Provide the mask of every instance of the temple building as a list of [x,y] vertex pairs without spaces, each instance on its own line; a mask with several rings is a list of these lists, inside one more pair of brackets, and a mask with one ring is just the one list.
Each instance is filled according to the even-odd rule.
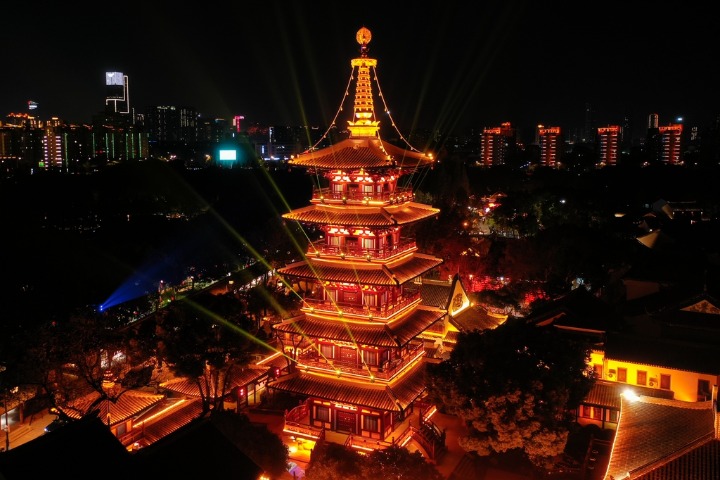
[[[348,137],[322,149],[311,148],[288,162],[307,171],[316,182],[309,205],[282,215],[288,221],[295,221],[320,234],[308,247],[303,260],[278,269],[278,274],[302,299],[300,314],[272,326],[289,363],[287,372],[267,385],[271,396],[283,392],[299,399],[299,406],[286,413],[285,432],[316,439],[329,433],[346,435],[348,445],[372,445],[372,449],[406,441],[423,429],[425,451],[444,447],[444,437],[434,430],[427,414],[431,407],[424,402],[426,351],[441,344],[447,329],[448,306],[427,305],[420,297],[424,279],[444,260],[419,251],[410,227],[438,215],[439,209],[415,201],[412,184],[403,180],[434,164],[434,157],[411,147],[402,148],[380,139],[380,122],[375,118],[372,76],[376,79],[377,60],[367,56],[372,32],[362,27],[355,36],[360,46],[360,56],[351,60],[355,92],[351,121],[347,122]],[[450,308],[457,313],[470,304],[460,285],[448,282],[448,299],[457,290]],[[407,419],[413,414],[420,417],[411,428]]]

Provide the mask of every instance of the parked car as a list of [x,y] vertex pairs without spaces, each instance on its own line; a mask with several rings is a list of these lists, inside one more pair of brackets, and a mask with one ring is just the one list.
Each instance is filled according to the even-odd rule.
[[63,426],[68,423],[67,419],[61,417],[57,417],[57,418],[51,421],[44,429],[45,433],[51,432]]

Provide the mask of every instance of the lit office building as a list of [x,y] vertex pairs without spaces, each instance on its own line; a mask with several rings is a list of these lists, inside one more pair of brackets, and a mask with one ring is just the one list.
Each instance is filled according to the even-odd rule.
[[671,124],[667,126],[662,126],[658,127],[660,147],[660,160],[662,164],[672,164],[670,165],[682,164],[681,152],[681,139],[683,128],[683,124]]
[[106,100],[105,98],[106,111],[116,113],[130,113],[129,86],[128,76],[120,72],[106,72]]
[[542,125],[538,125],[538,141],[540,148],[540,165],[550,167],[559,167],[561,154],[560,145],[561,147],[561,131],[560,127],[546,127]]
[[509,156],[514,152],[516,145],[516,129],[512,127],[510,122],[503,122],[500,127],[488,128],[484,128],[481,137],[481,147],[479,165],[486,167],[504,165]]
[[613,126],[601,127],[597,129],[597,134],[598,156],[599,166],[611,166],[617,164],[619,155],[619,146],[622,128],[620,126],[614,125]]

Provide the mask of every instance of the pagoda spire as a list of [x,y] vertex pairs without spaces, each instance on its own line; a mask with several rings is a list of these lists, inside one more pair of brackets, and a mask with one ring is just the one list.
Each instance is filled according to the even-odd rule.
[[368,57],[368,45],[372,37],[370,30],[363,26],[356,34],[356,39],[360,46],[360,57],[351,60],[351,65],[353,69],[357,68],[357,77],[353,113],[353,119],[348,122],[348,128],[352,138],[367,137],[378,137],[379,123],[375,118],[372,88],[370,74],[370,69],[377,67],[377,60]]

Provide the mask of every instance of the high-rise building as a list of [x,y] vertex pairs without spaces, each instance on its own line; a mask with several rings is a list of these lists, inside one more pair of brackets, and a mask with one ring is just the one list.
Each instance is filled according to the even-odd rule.
[[561,127],[546,127],[542,125],[538,125],[538,142],[540,149],[540,156],[539,163],[541,166],[552,167],[558,167],[561,160],[561,148],[562,144],[561,131]]
[[598,160],[600,166],[612,166],[618,164],[620,138],[622,130],[620,126],[614,125],[611,126],[601,127],[597,129]]
[[184,145],[195,144],[198,140],[198,115],[195,108],[187,106],[150,106],[146,108],[145,121],[145,128],[148,134],[151,143],[161,146]]
[[[349,137],[319,149],[312,147],[291,160],[289,164],[307,170],[315,184],[309,206],[293,210],[282,217],[321,233],[319,239],[309,245],[303,260],[278,269],[289,291],[296,293],[301,301],[300,313],[273,326],[288,364],[288,373],[267,384],[270,395],[289,394],[302,399],[302,403],[285,415],[285,431],[300,436],[319,437],[327,431],[348,434],[347,444],[355,447],[382,448],[413,436],[413,429],[403,428],[403,421],[414,412],[421,427],[431,423],[420,404],[425,390],[425,335],[438,326],[441,335],[446,312],[442,308],[420,305],[424,277],[443,263],[442,259],[419,252],[409,227],[438,215],[438,209],[414,201],[413,185],[400,180],[435,163],[432,155],[400,147],[380,139],[380,123],[375,116],[371,75],[377,80],[376,59],[368,57],[369,29],[361,28],[356,34],[361,56],[351,60],[355,89],[352,119],[348,121]],[[458,292],[450,309],[458,312],[470,307],[467,297]],[[427,428],[425,442],[438,442],[444,448],[444,438]]]
[[43,146],[43,159],[42,166],[47,169],[61,170],[65,167],[63,145],[61,132],[59,123],[50,121],[45,125],[45,133],[42,140]]
[[659,115],[655,113],[648,115],[648,129],[658,129],[659,125]]
[[515,152],[516,146],[516,129],[512,127],[511,122],[503,122],[500,127],[484,128],[481,137],[480,158],[479,165],[486,167],[504,165],[509,157]]
[[682,151],[681,147],[682,143],[683,124],[671,124],[666,126],[661,126],[658,128],[660,144],[660,157],[659,159],[662,164],[669,164],[674,165],[682,163]]
[[105,72],[106,96],[105,103],[107,112],[130,114],[129,86],[129,77],[121,72]]
[[583,138],[581,139],[581,143],[592,143],[594,140],[594,136],[596,132],[595,125],[595,113],[593,108],[590,103],[585,103],[584,116],[584,123]]

